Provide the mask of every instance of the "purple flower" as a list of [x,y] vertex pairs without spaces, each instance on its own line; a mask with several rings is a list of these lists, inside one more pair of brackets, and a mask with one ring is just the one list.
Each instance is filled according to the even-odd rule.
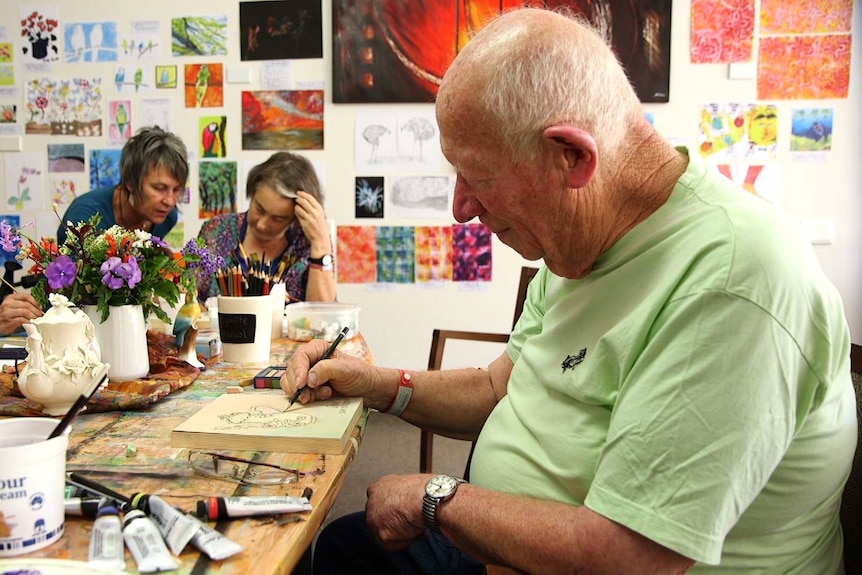
[[189,267],[193,269],[196,268],[202,269],[206,275],[212,276],[219,270],[225,267],[225,262],[223,257],[217,254],[214,254],[207,249],[205,245],[199,245],[196,239],[191,239],[185,246],[181,252],[185,255],[191,254],[199,257],[199,261],[190,263]]
[[76,263],[67,255],[59,255],[56,260],[47,265],[45,272],[50,287],[55,290],[61,289],[71,286],[75,280],[77,269]]
[[7,221],[3,220],[0,223],[0,247],[7,252],[17,252],[20,241],[20,236]]
[[142,274],[137,262],[134,258],[130,258],[129,261],[124,263],[119,257],[111,257],[101,265],[100,272],[103,274],[101,282],[112,290],[116,290],[126,285],[130,288],[134,288],[142,279]]
[[152,236],[151,235],[150,240],[153,244],[154,245],[161,248],[165,248],[168,247],[168,244],[160,238],[156,236]]

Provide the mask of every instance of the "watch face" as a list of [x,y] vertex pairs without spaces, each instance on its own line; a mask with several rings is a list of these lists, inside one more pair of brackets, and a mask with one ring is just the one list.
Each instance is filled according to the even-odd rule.
[[328,254],[326,255],[325,255],[321,258],[323,266],[327,266],[331,265],[333,260],[332,255]]
[[452,477],[444,475],[440,475],[431,479],[426,485],[426,492],[429,496],[437,498],[444,497],[454,492],[458,485],[458,481]]

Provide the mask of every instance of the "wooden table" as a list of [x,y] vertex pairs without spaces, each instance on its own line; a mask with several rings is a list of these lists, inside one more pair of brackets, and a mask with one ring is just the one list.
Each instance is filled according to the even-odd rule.
[[[195,474],[187,460],[187,450],[170,447],[170,430],[196,412],[203,403],[223,393],[227,385],[236,385],[240,378],[252,376],[268,364],[234,364],[220,363],[203,371],[194,383],[169,395],[146,410],[82,414],[73,421],[66,468],[129,497],[136,492],[155,494],[186,511],[194,511],[197,501],[211,496],[280,495],[300,496],[306,487],[312,487],[313,511],[279,516],[218,521],[214,527],[245,547],[243,553],[219,562],[212,561],[189,545],[180,557],[182,574],[216,573],[230,575],[290,573],[306,552],[341,489],[347,470],[358,448],[365,422],[364,416],[343,453],[334,455],[231,451],[231,455],[310,471],[323,467],[323,474],[302,477],[299,482],[277,487],[250,487]],[[21,557],[44,557],[87,561],[92,519],[67,516],[64,537],[48,547]],[[301,343],[282,339],[273,341],[270,365],[284,365],[291,354]],[[361,334],[339,345],[341,351],[372,361],[370,352]],[[133,559],[127,549],[127,572],[137,573]],[[259,393],[249,386],[244,393]]]

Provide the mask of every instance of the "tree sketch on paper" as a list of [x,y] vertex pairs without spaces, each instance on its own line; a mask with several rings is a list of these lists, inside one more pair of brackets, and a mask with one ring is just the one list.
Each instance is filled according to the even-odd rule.
[[117,61],[119,49],[117,26],[116,22],[74,22],[65,24],[64,28],[65,48],[65,61],[69,63]]
[[121,149],[94,149],[90,151],[90,185],[91,189],[118,185],[120,180],[120,173],[119,166],[121,155]]
[[217,215],[231,213],[236,211],[237,193],[237,162],[200,161],[199,166],[199,217],[204,220],[209,219]]
[[439,143],[439,132],[433,111],[417,110],[394,113],[366,112],[357,114],[355,140],[355,160],[358,170],[379,170],[381,165],[397,169],[439,169],[442,159]]
[[101,78],[93,78],[78,78],[55,80],[47,78],[29,80],[26,85],[26,112],[28,116],[25,125],[25,134],[55,135],[102,136],[102,115],[101,110],[102,96]]
[[227,55],[227,18],[224,14],[215,16],[194,16],[175,18],[171,19],[172,56]]

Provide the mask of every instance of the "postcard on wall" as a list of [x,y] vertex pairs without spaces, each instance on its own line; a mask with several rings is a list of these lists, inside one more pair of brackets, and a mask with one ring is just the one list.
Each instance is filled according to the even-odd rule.
[[363,411],[363,399],[340,397],[305,405],[297,402],[291,407],[288,396],[280,390],[272,392],[259,390],[251,393],[237,394],[223,394],[171,431],[171,446],[196,449],[255,450],[282,452],[321,453],[337,454],[342,453]]

